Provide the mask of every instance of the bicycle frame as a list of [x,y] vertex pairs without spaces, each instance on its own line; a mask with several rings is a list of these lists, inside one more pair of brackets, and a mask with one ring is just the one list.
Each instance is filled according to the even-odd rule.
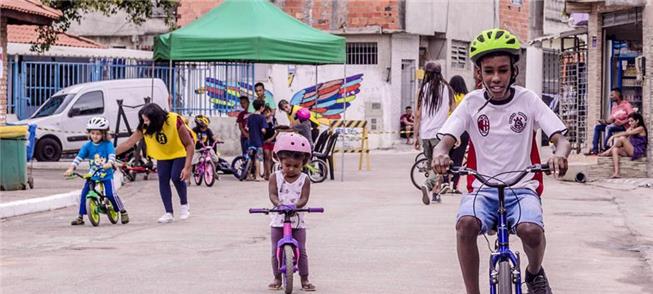
[[291,216],[298,212],[321,213],[325,212],[323,208],[316,208],[294,209],[285,208],[277,209],[257,209],[253,208],[248,211],[251,213],[262,213],[267,214],[271,212],[281,213],[284,214],[283,232],[283,236],[277,243],[276,251],[275,255],[278,262],[279,268],[282,274],[285,274],[286,266],[284,262],[285,256],[284,257],[283,247],[287,245],[292,246],[294,254],[293,261],[293,273],[297,272],[298,268],[300,251],[299,250],[299,242],[292,236]]
[[505,205],[505,188],[508,187],[504,184],[499,184],[497,188],[498,190],[499,206],[498,210],[497,239],[498,243],[495,251],[491,253],[489,268],[489,274],[490,294],[496,294],[498,282],[497,281],[498,272],[496,269],[499,262],[508,260],[511,264],[513,282],[515,289],[515,294],[522,294],[521,287],[521,282],[520,259],[519,252],[514,252],[510,249],[509,242],[509,232],[510,228],[508,226]]
[[450,171],[455,174],[464,175],[472,175],[484,185],[488,187],[498,189],[498,199],[499,203],[498,213],[497,236],[497,243],[494,250],[491,254],[489,264],[489,285],[491,294],[497,294],[498,278],[499,273],[497,267],[500,262],[507,261],[511,264],[511,270],[513,286],[516,294],[522,294],[521,283],[522,285],[519,253],[511,250],[509,244],[509,236],[510,230],[507,218],[505,204],[505,189],[516,184],[528,174],[534,172],[547,172],[549,168],[547,164],[529,166],[520,172],[520,174],[511,181],[507,183],[506,182],[492,183],[487,179],[472,169],[460,167],[452,167]]

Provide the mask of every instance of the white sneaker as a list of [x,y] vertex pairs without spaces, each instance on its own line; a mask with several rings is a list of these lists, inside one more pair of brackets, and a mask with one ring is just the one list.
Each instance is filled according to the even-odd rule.
[[184,205],[181,205],[180,209],[180,213],[179,218],[183,220],[187,219],[190,215],[189,206],[188,204]]
[[174,221],[174,218],[172,213],[165,213],[163,216],[158,219],[158,222],[161,223],[170,223]]

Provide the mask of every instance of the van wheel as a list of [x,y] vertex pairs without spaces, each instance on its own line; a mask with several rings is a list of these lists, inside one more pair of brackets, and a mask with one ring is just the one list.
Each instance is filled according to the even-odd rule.
[[45,137],[47,138],[40,139],[37,144],[36,152],[36,156],[38,161],[57,161],[61,158],[62,152],[61,147],[57,141],[53,138]]

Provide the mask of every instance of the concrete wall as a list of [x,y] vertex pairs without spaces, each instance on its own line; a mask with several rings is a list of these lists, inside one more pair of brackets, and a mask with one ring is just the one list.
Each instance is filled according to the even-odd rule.
[[156,35],[168,32],[169,28],[165,23],[164,18],[150,18],[140,25],[136,25],[128,21],[128,14],[124,12],[120,11],[115,14],[110,16],[106,16],[98,12],[93,12],[85,14],[79,23],[73,21],[68,32],[74,35],[83,36],[111,47],[124,47],[128,49],[136,49],[151,50],[153,47],[153,39]]
[[643,54],[646,59],[646,78],[643,87],[643,108],[642,112],[645,120],[647,121],[648,137],[648,141],[647,156],[648,160],[647,167],[647,177],[653,177],[653,135],[651,132],[653,129],[653,1],[649,0],[643,11]]

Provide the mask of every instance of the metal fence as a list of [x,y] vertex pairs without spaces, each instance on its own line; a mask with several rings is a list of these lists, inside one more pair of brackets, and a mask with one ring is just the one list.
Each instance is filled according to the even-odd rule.
[[177,85],[173,101],[173,111],[187,115],[195,115],[202,114],[212,116],[219,116],[232,113],[240,109],[239,100],[240,96],[254,97],[254,87],[255,81],[254,64],[248,63],[202,62],[196,63],[175,63],[174,68],[174,84]]
[[9,76],[10,84],[8,96],[10,97],[8,108],[9,113],[15,113],[19,119],[27,118],[51,96],[59,90],[77,84],[97,81],[132,78],[144,78],[151,77],[160,78],[168,82],[170,69],[166,66],[154,66],[134,61],[117,60],[112,62],[100,61],[83,63],[75,62],[50,62],[36,61],[12,62],[12,68]]
[[559,115],[568,128],[568,132],[567,136],[572,144],[572,148],[579,154],[585,142],[587,127],[587,48],[579,43],[578,40],[574,40],[576,45],[569,48],[564,48],[560,55],[560,102]]

